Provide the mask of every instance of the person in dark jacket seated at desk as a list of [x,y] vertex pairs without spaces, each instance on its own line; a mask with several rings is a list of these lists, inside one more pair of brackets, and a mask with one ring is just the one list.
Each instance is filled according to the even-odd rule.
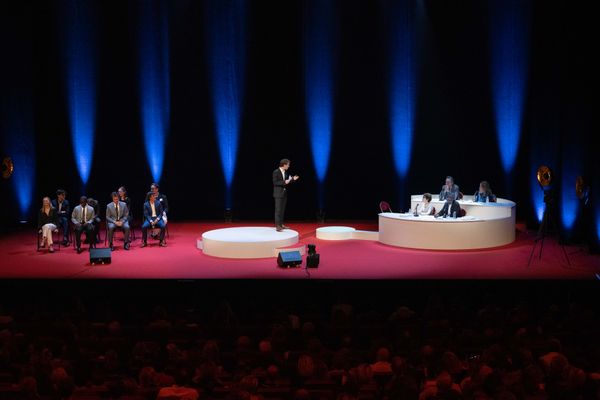
[[161,203],[157,199],[156,193],[148,192],[146,196],[147,200],[144,205],[144,221],[142,225],[142,243],[141,247],[147,247],[147,239],[148,229],[160,228],[160,247],[167,247],[164,239],[165,233],[165,224],[163,218],[163,213],[164,211]]
[[439,201],[445,201],[449,193],[453,193],[456,200],[462,199],[462,194],[459,189],[459,186],[455,184],[452,176],[446,176],[445,183],[442,187],[441,191],[439,195]]
[[473,201],[476,202],[496,202],[497,200],[496,196],[492,193],[489,183],[486,181],[482,181],[479,186],[479,190],[474,194]]
[[58,225],[62,228],[63,234],[63,245],[68,246],[69,244],[69,221],[71,213],[70,203],[66,198],[66,191],[59,188],[56,192],[57,199],[52,200],[52,207],[56,209],[58,220],[57,219]]
[[448,217],[446,216],[455,217],[461,217],[461,209],[459,203],[455,200],[455,196],[453,193],[449,193],[446,198],[446,201],[443,207],[439,212],[435,214],[435,217]]

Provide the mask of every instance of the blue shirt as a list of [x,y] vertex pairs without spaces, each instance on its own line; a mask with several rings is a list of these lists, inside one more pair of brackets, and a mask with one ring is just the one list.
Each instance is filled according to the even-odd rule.
[[486,202],[486,200],[489,196],[489,202],[496,202],[496,197],[495,195],[490,193],[488,197],[488,195],[484,193],[477,192],[474,194],[473,201],[476,202]]

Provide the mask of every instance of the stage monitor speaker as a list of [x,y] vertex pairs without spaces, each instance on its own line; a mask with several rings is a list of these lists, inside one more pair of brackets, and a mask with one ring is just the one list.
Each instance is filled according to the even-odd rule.
[[302,261],[302,257],[299,251],[289,251],[285,252],[279,252],[277,260],[278,266],[286,268],[295,267],[301,265]]
[[91,248],[90,251],[90,262],[92,265],[101,264],[111,264],[111,248]]

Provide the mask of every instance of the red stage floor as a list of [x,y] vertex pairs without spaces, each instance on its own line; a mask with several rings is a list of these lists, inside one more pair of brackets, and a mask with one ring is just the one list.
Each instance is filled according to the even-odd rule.
[[[319,268],[309,270],[311,279],[595,279],[600,270],[600,256],[589,254],[581,248],[570,246],[566,248],[571,264],[567,265],[561,247],[551,238],[546,239],[542,259],[538,261],[537,252],[530,268],[527,264],[535,234],[519,230],[515,243],[505,247],[482,251],[425,251],[396,248],[369,241],[323,241],[315,238],[316,223],[289,223],[290,227],[300,232],[302,243],[315,243],[321,260]],[[121,240],[112,256],[112,264],[104,266],[90,266],[88,251],[78,255],[72,247],[64,248],[52,254],[36,251],[34,236],[31,232],[18,233],[0,238],[0,278],[157,279],[308,279],[305,268],[283,269],[277,268],[276,259],[242,260],[221,259],[204,255],[196,246],[196,241],[204,231],[223,227],[269,225],[265,223],[243,223],[187,222],[170,224],[170,235],[167,248],[161,248],[155,240],[146,248],[140,248],[140,239],[134,242],[129,252],[123,250]],[[347,225],[362,229],[377,230],[376,223],[336,222],[327,225]]]

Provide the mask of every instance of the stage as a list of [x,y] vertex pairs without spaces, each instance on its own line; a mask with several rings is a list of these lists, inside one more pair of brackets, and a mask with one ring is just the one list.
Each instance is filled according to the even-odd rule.
[[289,222],[290,228],[298,232],[300,244],[315,244],[321,260],[318,269],[280,269],[274,257],[258,259],[227,259],[208,256],[197,248],[197,242],[204,232],[215,229],[248,226],[271,226],[265,222],[242,223],[204,222],[170,223],[168,247],[160,248],[157,241],[149,240],[149,247],[141,248],[140,231],[129,252],[122,249],[121,233],[117,233],[111,265],[89,265],[89,253],[85,251],[78,255],[72,246],[50,254],[45,251],[36,252],[35,237],[29,229],[0,237],[0,278],[107,279],[350,279],[595,279],[600,270],[600,256],[589,254],[581,248],[572,246],[566,248],[571,264],[567,265],[561,247],[551,238],[546,239],[541,261],[537,257],[537,250],[530,268],[527,264],[535,235],[517,224],[516,241],[507,246],[486,250],[452,251],[413,250],[388,246],[372,240],[347,240],[337,241],[316,239],[316,229],[325,226],[350,226],[360,230],[377,231],[377,222],[337,221],[325,224]]

